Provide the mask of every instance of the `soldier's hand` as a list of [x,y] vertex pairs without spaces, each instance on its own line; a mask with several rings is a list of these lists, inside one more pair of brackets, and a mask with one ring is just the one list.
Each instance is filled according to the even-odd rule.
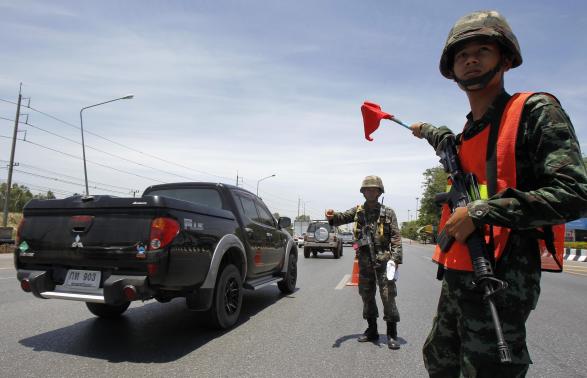
[[334,216],[334,210],[332,209],[327,209],[325,212],[325,216],[327,220],[332,220]]
[[448,235],[453,237],[459,242],[463,243],[471,233],[475,230],[475,226],[472,220],[469,215],[466,207],[458,207],[453,213],[448,220],[445,225],[444,229]]
[[423,138],[421,130],[424,123],[425,122],[418,122],[413,124],[409,127],[412,132],[413,135],[420,139],[422,139]]

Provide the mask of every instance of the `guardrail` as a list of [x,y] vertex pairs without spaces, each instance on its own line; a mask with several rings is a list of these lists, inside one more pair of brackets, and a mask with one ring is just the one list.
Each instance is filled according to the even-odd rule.
[[587,260],[587,250],[578,249],[570,248],[565,248],[564,257],[563,255],[564,260],[573,261],[586,262]]

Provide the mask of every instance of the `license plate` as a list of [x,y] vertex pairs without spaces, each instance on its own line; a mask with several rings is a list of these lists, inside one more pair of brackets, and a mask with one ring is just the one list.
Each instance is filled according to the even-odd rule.
[[99,288],[101,276],[101,271],[72,270],[68,270],[68,271],[64,285],[71,288]]

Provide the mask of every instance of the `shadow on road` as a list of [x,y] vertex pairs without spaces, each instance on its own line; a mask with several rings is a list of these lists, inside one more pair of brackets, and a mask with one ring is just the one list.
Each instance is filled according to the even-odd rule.
[[[336,340],[332,346],[332,348],[340,348],[341,344],[349,340],[355,340],[359,338],[363,334],[351,334],[353,335],[348,335],[340,337]],[[383,337],[382,339],[380,334],[380,338],[376,341],[371,343],[379,347],[381,347],[382,342],[385,347],[387,347],[387,336]],[[406,340],[398,336],[397,340],[400,345],[408,344]]]
[[[241,315],[238,323],[230,330],[220,331],[207,328],[200,313],[189,311],[180,297],[168,303],[150,302],[142,306],[130,309],[118,319],[111,320],[92,317],[69,326],[20,340],[21,344],[36,351],[46,351],[95,358],[115,362],[160,363],[174,361],[196,350],[210,341],[234,330],[259,312],[280,300],[290,298],[281,294],[276,287],[270,286],[254,292],[245,291]],[[84,308],[86,304],[80,303]]]

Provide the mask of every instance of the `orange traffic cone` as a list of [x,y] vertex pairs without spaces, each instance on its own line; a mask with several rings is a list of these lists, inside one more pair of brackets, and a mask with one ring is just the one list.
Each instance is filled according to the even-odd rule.
[[353,265],[353,271],[352,269],[351,279],[347,282],[346,286],[358,286],[359,273],[358,258],[359,257],[355,257]]

